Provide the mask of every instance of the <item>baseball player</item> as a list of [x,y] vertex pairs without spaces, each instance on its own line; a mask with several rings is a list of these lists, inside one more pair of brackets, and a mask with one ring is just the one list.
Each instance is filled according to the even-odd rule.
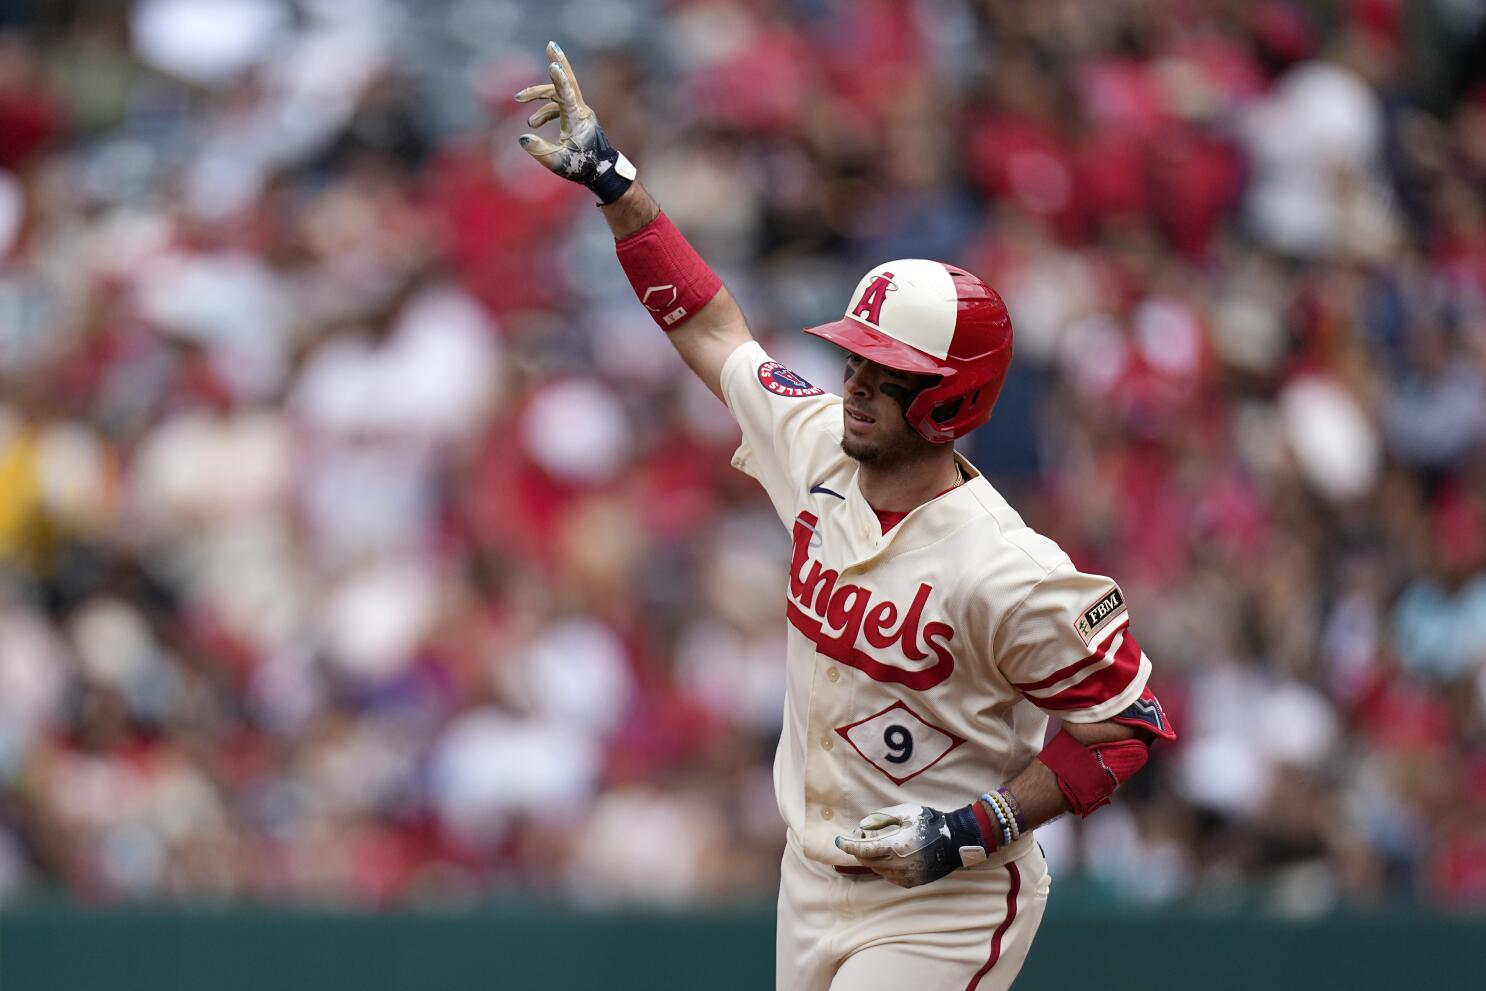
[[[1160,704],[1146,687],[1151,666],[1131,631],[1127,602],[1113,580],[1079,571],[1055,543],[1034,532],[951,443],[989,419],[1011,359],[1013,327],[995,290],[961,268],[918,258],[876,265],[857,285],[840,320],[807,330],[847,352],[841,395],[829,394],[772,359],[752,337],[740,307],[639,183],[635,167],[609,144],[560,47],[551,44],[548,82],[521,90],[517,101],[543,101],[528,120],[532,127],[560,120],[557,142],[524,133],[519,142],[544,167],[595,192],[615,237],[618,257],[637,295],[693,372],[726,404],[743,431],[733,464],[760,482],[794,542],[786,591],[789,637],[785,720],[774,767],[777,802],[787,826],[776,944],[776,987],[790,991],[1007,988],[1018,973],[1042,917],[1051,881],[1033,830],[1065,811],[1087,816],[1144,764],[1154,739],[1175,737]],[[1049,713],[1061,719],[1061,729],[1045,744]]]

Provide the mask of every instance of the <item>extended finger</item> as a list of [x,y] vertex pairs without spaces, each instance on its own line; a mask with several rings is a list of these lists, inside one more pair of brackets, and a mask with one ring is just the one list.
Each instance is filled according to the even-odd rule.
[[547,50],[549,59],[558,63],[562,68],[566,76],[572,85],[575,100],[580,105],[585,102],[576,75],[560,45],[554,41],[549,43]]
[[549,102],[530,115],[528,119],[529,126],[538,127],[560,116],[562,112],[561,108],[557,103]]
[[545,83],[523,88],[514,95],[517,102],[529,102],[540,99],[546,99],[551,100],[556,99],[556,87],[551,83]]
[[576,89],[569,76],[561,64],[553,61],[549,66],[549,74],[556,89],[556,98],[566,113],[576,119],[580,105]]

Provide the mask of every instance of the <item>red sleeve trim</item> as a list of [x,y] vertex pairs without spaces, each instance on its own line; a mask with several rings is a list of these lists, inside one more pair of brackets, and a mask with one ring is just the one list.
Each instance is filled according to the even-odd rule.
[[[1036,705],[1044,710],[1063,711],[1092,708],[1116,698],[1127,690],[1139,672],[1143,651],[1128,629],[1121,636],[1112,656],[1112,662],[1065,689],[1050,696],[1026,696]],[[1033,690],[1019,685],[1024,694]],[[1096,658],[1101,660],[1111,655],[1105,654]]]
[[1102,660],[1107,656],[1106,652],[1122,631],[1127,631],[1129,623],[1127,619],[1122,625],[1116,628],[1104,642],[1100,649],[1073,663],[1068,665],[1037,681],[1028,683],[1013,682],[1013,686],[1024,692],[1043,690],[1078,673],[1088,667]]

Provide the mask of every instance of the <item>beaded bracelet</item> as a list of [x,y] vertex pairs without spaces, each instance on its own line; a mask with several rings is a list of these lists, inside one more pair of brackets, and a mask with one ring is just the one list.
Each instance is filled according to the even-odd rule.
[[1010,807],[1005,801],[1003,796],[995,792],[991,792],[990,796],[1001,808],[1005,815],[1006,821],[1013,841],[1020,838],[1021,832]]
[[1012,842],[1020,838],[1022,831],[1009,805],[1005,800],[1004,796],[996,792],[991,792],[986,795],[988,800],[996,804],[1003,812],[1007,826],[1010,831]]
[[1014,794],[1007,788],[1003,786],[996,790],[996,794],[1003,799],[1017,827],[1018,834],[1024,833],[1028,830],[1025,816]]
[[1012,841],[1012,829],[1009,821],[1006,817],[1006,810],[1000,806],[997,802],[991,802],[991,810],[996,816],[996,822],[1002,826],[1002,838],[1000,838],[999,847],[1008,847]]
[[995,816],[1001,828],[1002,839],[1001,846],[1009,846],[1014,840],[1012,821],[1010,816],[1001,803],[997,801],[993,795],[987,793],[981,797]]
[[1000,799],[993,792],[992,797],[996,799],[1001,806],[1005,819],[1006,828],[1010,842],[1014,842],[1018,839],[1020,835],[1010,811]]

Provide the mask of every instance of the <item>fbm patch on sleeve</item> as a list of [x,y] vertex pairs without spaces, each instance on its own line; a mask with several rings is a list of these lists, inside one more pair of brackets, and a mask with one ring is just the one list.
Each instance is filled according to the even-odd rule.
[[1105,627],[1117,616],[1125,611],[1125,603],[1120,588],[1116,585],[1094,603],[1082,611],[1075,622],[1075,628],[1084,642],[1089,643],[1095,634]]

